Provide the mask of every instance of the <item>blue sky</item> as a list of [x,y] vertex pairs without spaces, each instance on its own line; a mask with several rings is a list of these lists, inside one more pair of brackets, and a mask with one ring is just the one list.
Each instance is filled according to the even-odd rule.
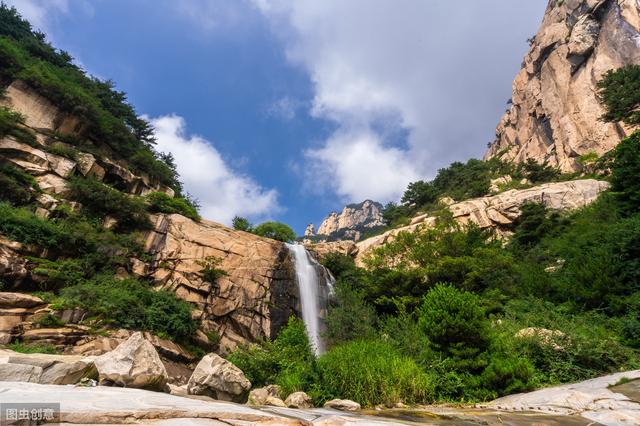
[[546,5],[544,0],[347,0],[178,0],[15,0],[11,2],[52,40],[53,44],[70,52],[92,75],[114,80],[140,113],[145,115],[158,127],[159,149],[175,153],[186,188],[201,200],[205,218],[228,223],[235,214],[247,216],[257,222],[268,219],[285,221],[301,234],[308,222],[319,223],[328,212],[367,198],[384,202],[398,199],[409,181],[432,177],[436,170],[452,161],[481,156],[510,97],[511,83],[527,50],[526,39],[536,33]]

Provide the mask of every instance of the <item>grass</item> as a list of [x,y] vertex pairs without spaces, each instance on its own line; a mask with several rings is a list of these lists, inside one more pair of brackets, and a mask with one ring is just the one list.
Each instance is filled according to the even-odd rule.
[[47,344],[29,344],[21,342],[9,343],[11,344],[6,345],[6,348],[16,352],[27,354],[39,353],[46,354],[59,354],[60,352],[55,346]]

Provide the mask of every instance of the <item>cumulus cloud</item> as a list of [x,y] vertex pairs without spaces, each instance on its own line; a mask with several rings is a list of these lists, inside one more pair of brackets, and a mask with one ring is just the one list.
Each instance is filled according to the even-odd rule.
[[172,153],[176,161],[177,167],[186,190],[200,200],[202,216],[228,225],[235,215],[263,218],[279,211],[276,191],[263,188],[250,178],[232,170],[211,143],[200,136],[188,134],[185,119],[175,114],[149,119],[156,131],[157,147],[159,151]]
[[[347,201],[358,201],[368,197],[384,201],[395,199],[412,179],[432,177],[436,170],[452,161],[481,155],[490,140],[509,95],[511,84],[527,46],[525,41],[539,25],[546,1],[476,0],[451,1],[341,0],[305,1],[273,0],[253,0],[255,4],[272,24],[273,31],[283,40],[289,62],[307,70],[315,91],[310,112],[317,117],[335,121],[338,129],[317,149],[306,152],[311,180],[325,182]],[[394,137],[400,132],[405,132],[405,138]],[[386,131],[396,125],[395,131]]]
[[69,5],[68,0],[4,0],[5,3],[16,8],[24,18],[28,20],[35,28],[43,31],[47,30],[51,19],[55,13],[67,13],[69,9]]

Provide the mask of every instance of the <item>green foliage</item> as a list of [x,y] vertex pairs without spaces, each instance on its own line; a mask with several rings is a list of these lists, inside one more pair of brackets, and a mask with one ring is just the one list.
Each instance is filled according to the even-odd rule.
[[534,184],[538,184],[557,180],[561,175],[559,170],[549,165],[545,159],[545,163],[539,163],[530,158],[525,162],[519,164],[514,175],[517,177],[522,177],[527,179]]
[[229,274],[218,266],[223,261],[219,258],[210,256],[196,262],[203,268],[200,272],[202,274],[203,280],[212,284],[217,283],[218,279]]
[[24,121],[25,119],[23,115],[17,112],[13,111],[6,107],[0,107],[0,137],[4,137],[9,136],[13,137],[20,142],[33,146],[37,146],[37,142],[34,134],[31,130],[24,126]]
[[331,344],[335,344],[352,340],[364,338],[368,338],[375,335],[375,329],[376,315],[374,309],[364,301],[364,291],[352,288],[345,280],[338,280],[334,288],[334,302],[329,308],[326,324],[327,328],[326,335]]
[[557,212],[551,213],[545,205],[540,203],[525,203],[520,207],[521,213],[515,223],[515,233],[511,241],[512,244],[528,247],[538,244],[544,236],[556,229],[559,223],[559,215]]
[[201,219],[199,215],[196,207],[189,203],[189,201],[180,197],[171,197],[165,193],[161,192],[154,192],[147,195],[146,197],[149,204],[149,210],[155,213],[180,214],[193,220],[198,221]]
[[287,326],[281,330],[274,342],[265,342],[260,346],[241,347],[229,355],[228,360],[238,367],[243,371],[254,387],[259,387],[269,384],[280,384],[284,393],[288,394],[297,391],[307,389],[315,380],[315,358],[309,342],[304,324],[301,320],[291,317],[288,322]]
[[10,165],[4,165],[0,164],[0,200],[9,202],[17,206],[29,204],[34,198],[40,190],[38,185],[33,177],[22,170]]
[[145,173],[180,192],[181,186],[174,168],[161,156],[155,153],[152,147],[155,142],[150,124],[138,116],[132,106],[127,103],[125,94],[114,89],[114,83],[87,76],[84,71],[72,63],[72,58],[67,52],[57,50],[47,43],[42,33],[34,32],[28,22],[22,20],[15,10],[2,4],[0,9],[0,76],[6,81],[21,80],[64,111],[79,117],[87,125],[86,134],[88,139],[109,145],[112,151],[117,153],[139,172]]
[[614,70],[609,70],[597,84],[599,97],[604,104],[607,110],[603,117],[604,120],[615,122],[623,121],[630,125],[635,125],[640,124],[640,65],[633,64]]
[[480,349],[486,346],[488,325],[484,311],[481,307],[477,296],[468,292],[461,291],[450,285],[438,284],[427,293],[418,312],[419,324],[430,341],[440,349],[448,352],[452,352],[463,346]]
[[54,315],[50,314],[46,314],[46,315],[37,320],[35,323],[36,324],[42,327],[52,327],[54,328],[64,326],[65,324],[60,318]]
[[353,400],[364,406],[374,406],[378,404],[392,404],[402,401],[406,403],[429,402],[433,397],[433,380],[410,358],[402,355],[390,344],[379,341],[358,340],[343,344],[334,348],[318,360],[318,368],[321,394],[323,398],[314,397],[315,403],[323,403],[323,399],[344,398]]
[[55,346],[46,344],[30,344],[19,342],[14,342],[6,345],[7,348],[16,352],[27,354],[35,353],[46,354],[59,354],[60,352]]
[[16,208],[7,203],[0,203],[0,233],[13,240],[26,244],[32,244],[43,247],[67,250],[71,248],[74,244],[74,238],[67,232],[63,229],[50,221],[37,217],[30,211],[24,208]]
[[287,225],[279,222],[270,221],[261,224],[255,227],[252,232],[260,236],[284,242],[290,242],[296,239],[296,235],[294,231]]
[[156,291],[150,288],[145,284],[133,279],[118,280],[107,276],[99,276],[94,279],[85,281],[73,286],[63,288],[60,292],[63,307],[80,307],[86,310],[90,315],[98,317],[105,323],[124,328],[146,330],[159,334],[163,334],[177,340],[187,339],[197,330],[197,325],[191,317],[191,308],[189,304],[177,298],[174,293],[162,290]]
[[246,218],[238,216],[235,216],[232,221],[232,225],[234,229],[247,232],[251,232],[252,226],[250,222]]
[[122,230],[147,229],[151,226],[147,213],[146,206],[143,200],[134,196],[130,196],[108,186],[94,178],[86,178],[77,177],[69,179],[69,188],[71,198],[81,203],[85,212],[96,217],[102,217],[109,215],[117,220],[117,229]]
[[615,159],[611,165],[612,173],[612,189],[617,192],[621,203],[621,207],[628,213],[637,212],[640,210],[640,132],[635,132],[629,137],[621,141],[615,149]]

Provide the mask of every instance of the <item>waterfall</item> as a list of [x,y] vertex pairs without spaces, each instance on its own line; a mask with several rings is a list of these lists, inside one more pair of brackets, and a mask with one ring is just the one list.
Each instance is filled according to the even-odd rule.
[[300,244],[287,244],[288,249],[293,255],[297,281],[300,297],[302,316],[310,342],[316,354],[319,355],[324,352],[324,346],[321,335],[325,329],[324,319],[326,313],[329,297],[332,291],[332,287],[335,280],[328,270],[317,262],[314,257],[310,255],[304,246]]

